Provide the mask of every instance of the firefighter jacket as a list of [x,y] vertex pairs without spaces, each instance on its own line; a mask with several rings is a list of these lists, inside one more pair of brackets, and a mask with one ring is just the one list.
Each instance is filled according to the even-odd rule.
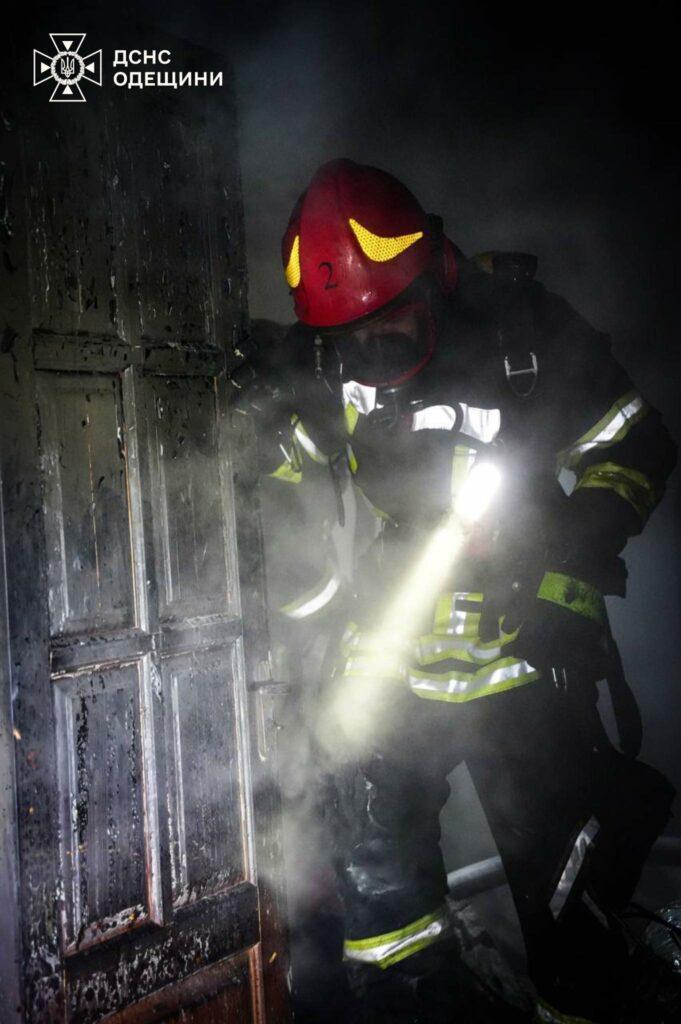
[[[625,573],[619,555],[629,537],[639,532],[661,498],[676,450],[658,414],[641,395],[611,353],[609,341],[560,298],[533,281],[518,287],[502,286],[470,264],[458,290],[442,315],[438,346],[431,362],[401,389],[374,388],[343,378],[341,367],[330,373],[328,352],[323,382],[301,369],[294,389],[297,407],[289,409],[286,444],[278,443],[279,464],[268,469],[273,478],[294,486],[311,467],[339,476],[339,467],[346,466],[357,489],[383,524],[379,541],[363,558],[356,574],[357,609],[343,639],[344,673],[354,678],[373,671],[370,652],[376,611],[404,577],[404,571],[432,530],[452,506],[472,467],[483,458],[494,458],[504,481],[497,508],[484,528],[472,534],[446,588],[428,598],[431,604],[425,631],[397,649],[387,672],[406,682],[417,697],[459,703],[519,686],[537,678],[540,670],[523,655],[522,628],[504,628],[507,598],[518,592],[585,627],[605,623],[604,593],[623,593]],[[332,571],[287,608],[292,617],[303,617],[327,606],[339,589],[338,574]]]

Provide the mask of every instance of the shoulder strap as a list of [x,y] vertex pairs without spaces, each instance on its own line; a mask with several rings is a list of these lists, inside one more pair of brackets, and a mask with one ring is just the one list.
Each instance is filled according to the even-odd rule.
[[535,255],[516,252],[489,252],[473,257],[473,263],[482,271],[491,275],[494,282],[492,293],[493,310],[498,326],[498,341],[504,369],[504,376],[512,392],[519,398],[528,398],[534,391],[539,373],[539,364],[537,356],[538,342],[535,321],[536,299],[541,287],[534,280],[538,262]]

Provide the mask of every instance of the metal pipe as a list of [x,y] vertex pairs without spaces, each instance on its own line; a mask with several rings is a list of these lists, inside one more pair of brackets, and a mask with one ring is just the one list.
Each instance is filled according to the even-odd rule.
[[[481,892],[493,889],[506,883],[506,878],[501,859],[498,855],[465,866],[448,873],[447,879],[450,895],[457,899],[468,898]],[[649,862],[660,865],[681,866],[681,837],[673,836],[662,836],[655,843],[650,853]]]
[[463,899],[484,891],[492,889],[504,884],[506,880],[505,872],[500,858],[498,855],[465,866],[448,873],[447,879],[450,895],[458,899]]

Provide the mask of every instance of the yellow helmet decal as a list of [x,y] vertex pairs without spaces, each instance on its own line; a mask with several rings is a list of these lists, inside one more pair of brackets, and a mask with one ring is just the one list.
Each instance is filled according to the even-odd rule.
[[349,223],[364,254],[371,260],[375,262],[386,262],[398,256],[416,242],[424,236],[422,231],[395,237],[385,237],[374,234],[351,217]]
[[285,269],[285,275],[287,283],[291,289],[297,288],[301,279],[301,273],[299,252],[300,240],[300,236],[296,235],[294,239],[288,263]]

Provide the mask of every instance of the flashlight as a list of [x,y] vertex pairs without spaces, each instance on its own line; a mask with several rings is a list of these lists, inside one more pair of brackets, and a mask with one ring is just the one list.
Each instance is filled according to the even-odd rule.
[[488,510],[497,494],[501,483],[501,472],[496,464],[484,461],[475,463],[462,485],[456,497],[454,504],[455,515],[464,526],[468,526],[480,520]]
[[[438,594],[451,585],[451,575],[471,528],[482,519],[491,507],[500,490],[502,475],[497,464],[484,460],[473,464],[455,497],[451,510],[430,536],[416,561],[409,569],[388,606],[377,631],[364,641],[362,678],[345,680],[330,708],[327,721],[328,741],[334,743],[340,729],[345,736],[361,743],[373,734],[385,708],[386,688],[400,673],[401,656],[405,654],[413,638],[425,628],[424,617],[431,613],[432,605]],[[366,676],[374,681],[367,687]]]

